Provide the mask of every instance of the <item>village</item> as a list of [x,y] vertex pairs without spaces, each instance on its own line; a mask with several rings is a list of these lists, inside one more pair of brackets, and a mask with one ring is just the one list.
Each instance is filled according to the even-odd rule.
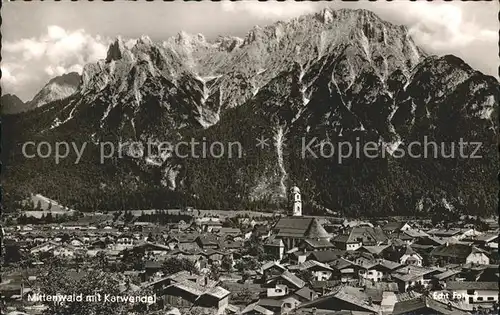
[[289,192],[289,208],[286,214],[253,215],[233,213],[227,216],[186,208],[174,215],[154,212],[133,217],[129,214],[117,214],[104,221],[102,216],[83,216],[72,221],[37,224],[11,222],[2,226],[3,239],[2,314],[47,314],[48,302],[32,298],[44,293],[40,278],[54,267],[62,268],[68,277],[79,277],[89,270],[98,271],[116,280],[118,293],[130,296],[147,293],[154,296],[143,309],[130,310],[127,314],[235,314],[258,315],[291,314],[498,314],[499,279],[498,234],[498,220],[464,217],[446,227],[435,226],[427,219],[401,219],[369,220],[308,216],[303,214],[300,188],[294,187]]

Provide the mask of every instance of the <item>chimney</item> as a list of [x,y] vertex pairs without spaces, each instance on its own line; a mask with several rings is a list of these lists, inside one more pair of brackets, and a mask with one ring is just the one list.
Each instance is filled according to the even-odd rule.
[[314,293],[312,290],[310,293],[310,300],[313,300],[314,298]]
[[208,284],[208,278],[206,275],[204,278],[204,286],[207,286]]

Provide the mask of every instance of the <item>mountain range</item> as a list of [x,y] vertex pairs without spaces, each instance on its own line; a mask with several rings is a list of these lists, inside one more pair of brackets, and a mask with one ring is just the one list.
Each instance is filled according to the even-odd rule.
[[[65,87],[44,88],[34,99],[29,111],[3,117],[4,189],[8,203],[27,192],[36,192],[83,211],[193,206],[204,209],[285,209],[288,188],[295,184],[302,189],[305,213],[321,213],[331,210],[348,215],[368,215],[425,214],[442,210],[482,214],[496,212],[498,186],[496,187],[499,83],[496,79],[473,69],[457,56],[430,56],[414,43],[406,27],[390,24],[367,10],[325,10],[263,27],[255,26],[243,38],[224,36],[209,41],[201,34],[193,35],[182,32],[162,42],[154,42],[144,35],[128,48],[120,37],[110,45],[106,58],[84,67],[81,77]],[[242,158],[184,158],[153,151],[147,156],[134,158],[146,148],[125,145],[120,148],[121,157],[99,163],[100,143],[186,141],[190,139],[242,143]],[[350,158],[340,163],[337,158],[302,158],[303,144],[317,138],[335,145],[346,141],[363,144],[373,141],[388,149],[386,156]],[[441,143],[448,151],[454,141],[481,142],[480,159],[397,157],[395,151],[425,139]],[[33,141],[89,143],[79,164],[74,164],[74,153],[57,165],[53,159],[26,158],[21,155],[22,142]],[[264,150],[255,146],[258,137],[269,138],[269,147]]]
[[24,102],[15,95],[9,94],[2,95],[0,101],[2,114],[16,114],[29,111],[57,100],[61,100],[67,98],[77,91],[80,84],[81,79],[79,74],[75,72],[71,72],[54,78],[49,81],[34,97],[31,101]]

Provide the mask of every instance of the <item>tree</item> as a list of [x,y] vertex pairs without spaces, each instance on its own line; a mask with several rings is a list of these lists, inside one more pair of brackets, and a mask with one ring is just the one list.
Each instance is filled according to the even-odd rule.
[[42,205],[40,200],[38,200],[37,203],[35,210],[42,210]]
[[6,265],[19,263],[23,258],[23,256],[19,247],[17,244],[10,244],[5,246],[5,251],[3,255],[2,256]]
[[[41,276],[36,285],[40,291],[47,295],[56,295],[58,294],[69,295],[73,293],[80,294],[84,297],[89,296],[93,296],[97,293],[100,294],[102,299],[105,294],[109,294],[112,296],[119,296],[119,281],[109,274],[99,271],[86,271],[77,279],[71,275],[68,271],[62,268],[51,268],[47,275]],[[84,299],[83,302],[74,301],[62,303],[54,302],[46,302],[48,308],[44,314],[71,315],[80,315],[97,314],[118,315],[127,313],[127,303],[103,301],[89,302]]]
[[257,259],[261,261],[265,259],[264,258],[265,253],[263,244],[262,240],[259,236],[254,234],[253,232],[251,236],[249,239],[246,243],[245,250],[245,255],[253,256],[257,258]]
[[107,256],[104,251],[99,251],[96,255],[91,261],[91,264],[95,269],[100,270],[106,270],[106,269],[108,266],[109,261]]
[[221,266],[224,270],[229,271],[232,269],[233,264],[233,260],[230,255],[224,255],[221,262]]
[[126,211],[124,215],[124,218],[123,219],[125,223],[129,223],[133,220],[134,216],[130,211]]
[[47,223],[48,224],[53,223],[54,220],[51,212],[49,212],[45,217],[45,223]]
[[297,274],[298,277],[303,280],[307,283],[311,283],[314,279],[314,276],[310,270],[300,270]]
[[209,277],[211,279],[217,281],[220,279],[220,272],[221,274],[220,266],[217,264],[212,264],[210,268]]
[[233,295],[231,299],[231,303],[238,304],[247,304],[251,301],[258,297],[258,295],[253,293],[246,287],[245,286],[242,290],[237,292]]
[[426,294],[428,291],[428,290],[425,286],[420,283],[416,283],[416,284],[408,288],[408,291],[414,291],[422,294]]
[[191,260],[184,258],[177,258],[173,257],[164,261],[162,268],[164,273],[168,275],[176,273],[182,271],[188,271],[194,273],[198,273],[198,270],[195,264]]
[[71,238],[69,234],[68,233],[64,233],[61,237],[61,242],[63,243],[67,243],[69,242]]
[[134,247],[134,248],[127,250],[123,250],[123,255],[121,261],[121,268],[119,268],[123,271],[128,270],[140,270],[142,269],[144,264],[145,250],[143,247]]
[[260,268],[260,264],[258,260],[254,257],[244,257],[235,264],[235,268],[239,271],[242,272],[246,270],[256,270]]
[[148,242],[155,242],[156,240],[152,232],[149,232],[147,239]]
[[49,203],[46,210],[49,211],[52,209],[52,202],[49,202]]

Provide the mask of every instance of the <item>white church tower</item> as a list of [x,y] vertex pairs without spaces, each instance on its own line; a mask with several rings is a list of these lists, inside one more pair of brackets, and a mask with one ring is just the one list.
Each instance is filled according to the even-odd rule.
[[298,187],[294,186],[290,189],[289,199],[290,203],[290,215],[293,216],[302,216],[302,205],[300,189]]

